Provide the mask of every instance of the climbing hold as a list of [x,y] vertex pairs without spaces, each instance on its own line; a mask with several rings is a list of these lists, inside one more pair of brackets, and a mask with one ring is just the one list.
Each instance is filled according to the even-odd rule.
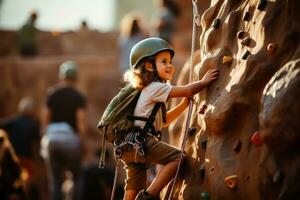
[[204,200],[209,200],[209,193],[207,192],[202,192],[201,195],[201,199]]
[[257,9],[261,11],[264,10],[267,4],[267,1],[265,0],[260,0],[258,4]]
[[251,53],[247,50],[243,53],[242,58],[244,60],[246,60],[247,59],[250,54],[251,56]]
[[267,47],[267,51],[270,56],[274,55],[276,53],[278,46],[278,44],[274,43],[269,43]]
[[194,135],[195,131],[196,133],[196,128],[194,127],[190,127],[188,131],[188,132],[190,136]]
[[207,146],[207,142],[209,142],[207,140],[203,140],[201,143],[201,148],[205,150],[206,150]]
[[239,31],[237,34],[237,38],[240,39],[244,38],[244,37],[246,34],[246,32],[244,31]]
[[201,167],[199,171],[200,176],[203,180],[205,176],[205,162]]
[[222,60],[223,64],[231,64],[233,59],[231,56],[223,56],[223,62]]
[[250,19],[250,12],[246,11],[248,12],[245,12],[243,19],[243,21],[249,21]]
[[204,105],[202,105],[199,111],[199,114],[204,114],[206,109],[207,109],[207,107],[204,103]]
[[252,133],[251,139],[252,143],[256,145],[260,145],[263,141],[263,140],[259,132],[257,130],[253,135]]
[[232,175],[227,177],[224,179],[224,180],[228,187],[232,189],[236,188],[238,184],[238,176],[236,175]]
[[220,23],[220,20],[221,19],[217,18],[213,21],[213,25],[212,25],[214,29],[217,29],[219,27]]
[[251,40],[251,38],[249,37],[247,37],[245,38],[241,41],[242,46],[243,45],[248,46],[250,44]]
[[240,140],[237,140],[235,144],[234,145],[233,150],[238,153],[238,151],[239,153],[242,145],[242,144]]
[[282,182],[284,178],[284,173],[279,170],[273,175],[273,182],[276,183],[282,183]]

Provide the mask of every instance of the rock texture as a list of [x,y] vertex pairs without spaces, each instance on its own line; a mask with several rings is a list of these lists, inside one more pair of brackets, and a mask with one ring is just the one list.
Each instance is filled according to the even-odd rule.
[[[191,125],[197,129],[196,133],[189,137],[185,147],[186,159],[177,182],[173,199],[183,199],[187,200],[202,199],[243,199],[247,200],[300,199],[300,158],[299,153],[300,129],[299,125],[300,111],[300,104],[298,99],[300,92],[300,0],[213,0],[210,7],[206,10],[202,16],[201,26],[203,31],[200,37],[200,48],[195,60],[193,79],[200,80],[208,69],[219,68],[220,75],[219,79],[202,92],[196,95]],[[170,138],[172,143],[179,146],[182,134],[178,134],[184,126],[182,117],[173,127],[174,135]],[[187,83],[188,71],[188,62],[183,69],[179,78],[179,83]],[[228,57],[232,57],[232,61],[227,63]],[[208,106],[203,112],[203,105]],[[222,61],[226,55],[226,62]]]

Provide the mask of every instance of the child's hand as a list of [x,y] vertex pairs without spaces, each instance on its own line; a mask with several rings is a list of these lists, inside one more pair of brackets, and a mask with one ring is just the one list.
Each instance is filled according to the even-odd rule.
[[214,70],[208,70],[202,79],[202,81],[208,85],[209,84],[215,80],[219,78],[218,77],[219,73],[217,69],[212,69]]

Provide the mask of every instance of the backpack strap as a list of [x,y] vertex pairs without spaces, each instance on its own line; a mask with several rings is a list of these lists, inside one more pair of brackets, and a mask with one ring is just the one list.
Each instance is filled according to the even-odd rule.
[[164,108],[163,111],[163,120],[165,123],[165,104],[160,102],[156,102],[154,106],[149,117],[148,118],[144,117],[134,116],[128,116],[128,119],[133,120],[131,121],[136,120],[144,121],[146,122],[144,128],[142,130],[145,134],[150,130],[152,135],[156,135],[156,131],[154,126],[153,124],[155,120],[156,115],[160,107]]
[[150,129],[152,134],[155,135],[156,135],[156,131],[154,126],[153,124],[155,120],[156,115],[159,109],[163,104],[164,106],[164,103],[156,102],[158,103],[155,103],[154,107],[150,115],[147,120],[145,125],[143,129],[143,132],[146,134],[149,130]]

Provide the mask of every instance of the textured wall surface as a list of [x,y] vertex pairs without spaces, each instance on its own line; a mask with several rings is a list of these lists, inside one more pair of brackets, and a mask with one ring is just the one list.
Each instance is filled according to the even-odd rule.
[[[219,79],[196,96],[192,116],[192,126],[197,130],[195,134],[189,136],[185,147],[186,159],[177,182],[173,199],[183,199],[187,200],[202,199],[245,199],[249,200],[284,199],[300,199],[300,158],[299,153],[300,129],[299,125],[300,113],[299,97],[300,93],[300,0],[274,0],[270,1],[246,0],[214,0],[202,16],[201,25],[203,31],[200,37],[200,48],[197,52],[194,69],[193,80],[200,80],[207,70],[217,68],[220,73]],[[178,146],[182,137],[183,117],[177,123],[170,128],[175,132],[170,138],[172,143]],[[179,77],[179,83],[187,83],[188,71],[189,64],[187,62]],[[203,105],[207,106],[205,111]]]

